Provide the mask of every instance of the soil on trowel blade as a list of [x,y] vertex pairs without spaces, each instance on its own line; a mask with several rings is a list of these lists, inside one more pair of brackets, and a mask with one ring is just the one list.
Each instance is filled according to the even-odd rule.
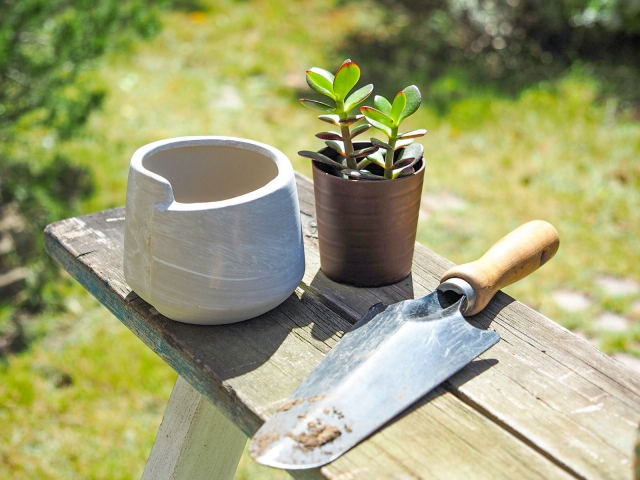
[[318,423],[314,422],[308,422],[308,433],[294,434],[290,432],[285,435],[288,436],[298,443],[298,447],[306,452],[322,446],[338,438],[342,433],[338,427],[331,425],[323,425],[319,420]]
[[264,434],[256,437],[255,437],[253,442],[254,450],[256,451],[252,452],[256,456],[260,456],[270,447],[271,443],[276,441],[280,439],[280,434],[275,432],[268,432]]
[[295,406],[296,405],[303,403],[305,400],[305,398],[298,398],[296,399],[290,400],[285,403],[279,410],[278,408],[278,412],[284,412],[289,410]]

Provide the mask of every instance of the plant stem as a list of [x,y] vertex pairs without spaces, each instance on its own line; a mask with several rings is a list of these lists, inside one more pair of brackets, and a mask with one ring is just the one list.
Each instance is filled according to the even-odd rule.
[[393,179],[393,167],[395,150],[395,146],[397,141],[398,127],[392,128],[392,134],[389,138],[389,144],[392,148],[386,152],[385,163],[385,178],[389,179]]
[[[352,144],[350,131],[348,126],[341,125],[341,135],[343,139],[343,143],[345,148],[345,152],[347,155],[347,165],[349,169],[357,170],[357,160],[349,156],[354,152],[353,144]],[[347,118],[348,118],[348,112],[344,111],[344,103],[336,101],[337,108],[340,112],[339,116],[341,120]]]
[[[353,145],[352,145],[349,127],[345,126],[341,126],[341,135],[342,135],[345,148],[345,153],[350,156],[354,151]],[[347,156],[347,166],[352,169],[357,169],[357,159]]]

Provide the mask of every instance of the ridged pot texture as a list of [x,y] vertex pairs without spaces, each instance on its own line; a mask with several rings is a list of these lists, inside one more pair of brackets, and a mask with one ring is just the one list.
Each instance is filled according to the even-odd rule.
[[328,173],[324,166],[313,162],[313,174],[321,268],[327,277],[337,282],[368,287],[388,285],[406,278],[411,271],[424,175],[424,160],[421,160],[416,174],[394,180],[378,181],[344,179]]

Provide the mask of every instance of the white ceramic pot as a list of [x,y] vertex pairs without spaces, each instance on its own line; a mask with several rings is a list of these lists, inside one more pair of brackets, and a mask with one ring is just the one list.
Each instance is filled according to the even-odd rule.
[[225,137],[182,137],[152,143],[137,150],[131,159],[127,194],[124,248],[124,276],[132,290],[169,319],[196,324],[220,324],[236,322],[255,317],[279,305],[295,290],[302,278],[305,266],[297,192],[292,164],[283,153],[268,145],[244,139]]

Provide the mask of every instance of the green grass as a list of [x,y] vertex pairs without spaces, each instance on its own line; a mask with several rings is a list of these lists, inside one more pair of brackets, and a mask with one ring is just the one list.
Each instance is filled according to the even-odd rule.
[[[445,118],[428,119],[433,134],[424,141],[430,168],[424,192],[451,192],[465,201],[467,206],[462,210],[437,212],[420,224],[419,240],[459,264],[480,256],[493,241],[525,221],[537,218],[548,220],[558,228],[562,245],[556,257],[535,275],[507,289],[509,293],[568,327],[578,328],[595,337],[600,335],[592,326],[593,317],[605,310],[612,310],[635,319],[631,303],[638,298],[608,298],[593,282],[600,273],[639,280],[636,267],[640,260],[636,241],[640,227],[640,171],[637,160],[640,149],[640,125],[636,122],[610,116],[607,106],[595,103],[597,84],[581,76],[570,75],[558,84],[525,91],[517,101],[478,98],[459,102]],[[558,288],[576,289],[588,294],[597,301],[577,319],[557,308],[551,300],[551,293]],[[626,335],[623,349],[638,354],[639,326],[637,322]],[[622,344],[613,349],[606,341],[600,347],[609,353],[615,352]]]
[[[531,89],[517,99],[469,98],[456,104],[443,118],[426,105],[407,121],[406,129],[427,128],[430,132],[422,139],[428,164],[425,195],[453,194],[464,202],[460,208],[434,211],[420,220],[419,241],[459,264],[476,258],[498,238],[525,221],[536,218],[548,219],[559,229],[562,244],[557,257],[533,276],[507,291],[565,326],[599,338],[605,352],[626,351],[640,356],[640,319],[632,306],[635,298],[609,298],[593,284],[598,273],[640,279],[636,270],[640,257],[636,242],[640,228],[640,124],[614,115],[615,99],[597,103],[598,84],[577,70],[560,82]],[[377,12],[363,4],[337,7],[337,2],[326,0],[315,2],[272,1],[232,2],[219,2],[207,12],[166,14],[164,32],[152,42],[138,45],[132,53],[111,56],[100,66],[96,80],[108,87],[109,97],[102,111],[92,117],[86,136],[60,148],[95,170],[99,193],[84,206],[87,213],[124,204],[129,158],[138,147],[157,139],[185,135],[230,135],[264,141],[284,151],[298,170],[309,174],[309,163],[295,154],[300,149],[317,149],[323,144],[313,136],[324,125],[297,103],[297,90],[305,90],[304,69],[315,65],[333,70],[344,60],[335,56],[348,32],[363,25],[376,26]],[[95,301],[74,288],[68,292],[69,313],[44,315],[30,326],[37,340],[28,351],[7,359],[0,373],[0,478],[140,478],[176,374]],[[559,287],[587,292],[596,302],[582,314],[567,314],[553,304],[550,294]],[[620,335],[597,331],[592,320],[605,310],[621,313],[634,321],[631,330]],[[236,478],[287,478],[286,474],[261,468],[244,455]]]
[[34,346],[28,353],[10,357],[0,369],[0,420],[4,426],[0,431],[0,477],[15,479],[54,478],[139,478],[158,429],[176,374],[125,327],[90,298],[76,299],[75,313],[67,313],[60,323],[64,327]]
[[[164,138],[186,135],[225,135],[249,138],[271,144],[281,149],[298,169],[310,173],[309,163],[296,155],[297,150],[319,147],[323,144],[311,134],[320,123],[312,113],[297,105],[296,89],[308,90],[303,72],[312,65],[327,64],[327,57],[339,46],[341,38],[370,17],[362,7],[334,7],[335,1],[295,2],[288,0],[273,2],[263,0],[251,2],[218,2],[209,12],[188,14],[172,13],[165,16],[165,30],[154,42],[139,45],[133,54],[108,57],[100,71],[104,84],[109,86],[109,98],[102,114],[92,116],[90,138],[70,145],[70,152],[95,169],[100,193],[86,207],[91,210],[124,204],[128,163],[134,150],[144,144]],[[313,18],[313,27],[291,18]],[[331,57],[331,68],[337,68],[344,59]]]

